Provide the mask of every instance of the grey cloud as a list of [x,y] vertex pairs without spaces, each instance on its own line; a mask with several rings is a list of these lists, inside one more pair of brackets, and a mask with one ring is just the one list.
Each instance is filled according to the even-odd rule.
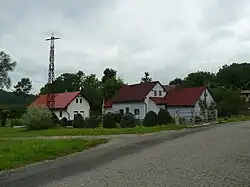
[[248,10],[250,3],[246,0],[237,1],[233,0],[192,1],[180,0],[172,1],[160,0],[156,3],[152,1],[113,0],[109,1],[98,0],[94,1],[84,0],[67,1],[65,0],[43,1],[25,0],[21,1],[9,0],[1,4],[0,11],[0,44],[3,50],[11,54],[14,59],[19,63],[15,72],[11,73],[13,84],[22,77],[30,77],[34,84],[34,93],[47,81],[49,43],[45,43],[45,38],[50,36],[52,32],[61,38],[56,44],[56,75],[66,72],[75,72],[82,69],[85,73],[94,73],[101,77],[104,69],[108,67],[116,69],[118,73],[126,82],[131,83],[139,82],[145,71],[149,71],[154,79],[167,83],[175,77],[183,77],[192,71],[203,70],[216,71],[219,66],[237,58],[241,61],[250,59],[247,54],[249,47],[247,32],[250,28],[245,24],[239,24],[242,20],[249,21],[250,17]]

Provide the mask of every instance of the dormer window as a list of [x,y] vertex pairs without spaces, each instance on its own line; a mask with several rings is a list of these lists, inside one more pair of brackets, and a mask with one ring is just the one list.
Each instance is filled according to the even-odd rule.
[[154,91],[154,96],[157,96],[157,91]]
[[162,96],[162,91],[159,91],[159,96]]

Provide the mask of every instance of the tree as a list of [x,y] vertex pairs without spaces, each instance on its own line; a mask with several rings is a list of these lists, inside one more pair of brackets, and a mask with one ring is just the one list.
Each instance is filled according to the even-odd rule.
[[197,71],[199,72],[191,73],[185,78],[184,77],[183,84],[186,88],[187,87],[201,86],[205,85],[211,87],[211,88],[216,87],[217,83],[217,79],[216,74],[214,74],[209,72]]
[[234,63],[230,65],[225,65],[218,71],[217,76],[219,85],[224,87],[227,88],[236,90],[237,89],[245,89],[247,88],[243,88],[250,82],[250,76],[249,78],[250,72],[250,64],[248,63],[244,63],[238,64]]
[[14,92],[18,95],[28,95],[32,88],[32,83],[30,79],[28,78],[23,78],[14,86],[15,90]]
[[183,81],[181,78],[176,78],[168,83],[170,84],[168,85],[182,85]]
[[8,74],[10,72],[14,71],[14,70],[16,66],[16,61],[13,61],[10,55],[5,53],[6,52],[0,51],[0,89],[4,89],[5,88],[9,89],[11,85],[11,80]]
[[145,76],[141,78],[141,82],[143,83],[152,82],[152,78],[150,76],[149,72],[145,72],[144,75]]
[[103,73],[104,74],[101,80],[102,86],[102,90],[104,100],[112,98],[124,84],[123,80],[119,78],[116,77],[117,71],[116,71],[112,69],[106,68]]
[[107,80],[108,81],[110,79],[116,78],[117,72],[117,71],[110,68],[106,68],[103,73],[104,74],[101,80],[102,84],[105,84]]
[[124,84],[123,80],[119,78],[118,79],[114,78],[110,78],[112,79],[108,79],[103,85],[103,96],[105,100],[108,99],[112,98],[119,90]]

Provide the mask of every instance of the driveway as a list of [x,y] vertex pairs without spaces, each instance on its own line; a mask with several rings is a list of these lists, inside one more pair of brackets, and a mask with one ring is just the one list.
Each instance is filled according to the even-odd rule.
[[[250,186],[250,122],[243,122],[236,124],[231,124],[217,125],[199,132],[189,134],[185,136],[180,136],[170,140],[161,138],[156,141],[156,139],[150,143],[144,144],[137,144],[137,146],[124,148],[124,153],[117,157],[110,155],[109,158],[103,158],[103,162],[91,162],[96,159],[89,160],[90,165],[86,163],[81,162],[77,165],[70,165],[72,167],[62,168],[56,172],[61,172],[60,177],[56,178],[46,179],[46,183],[39,185],[41,178],[44,174],[40,174],[40,178],[33,178],[33,186],[48,187],[73,187],[77,186],[96,187],[100,187],[104,186],[111,187],[129,187],[182,186]],[[14,183],[9,183],[8,187],[14,186]],[[158,134],[154,136],[163,136],[162,135]]]

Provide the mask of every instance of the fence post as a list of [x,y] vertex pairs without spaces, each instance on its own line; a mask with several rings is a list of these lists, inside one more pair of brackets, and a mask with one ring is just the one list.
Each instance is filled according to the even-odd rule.
[[217,122],[218,118],[218,111],[219,110],[215,109],[215,119]]
[[178,110],[176,110],[174,115],[175,117],[175,124],[178,125],[179,123],[179,115]]
[[192,123],[195,124],[195,111],[193,110],[191,110],[191,115]]
[[205,122],[209,121],[208,120],[208,112],[209,111],[205,110],[205,115],[204,113],[205,117]]

